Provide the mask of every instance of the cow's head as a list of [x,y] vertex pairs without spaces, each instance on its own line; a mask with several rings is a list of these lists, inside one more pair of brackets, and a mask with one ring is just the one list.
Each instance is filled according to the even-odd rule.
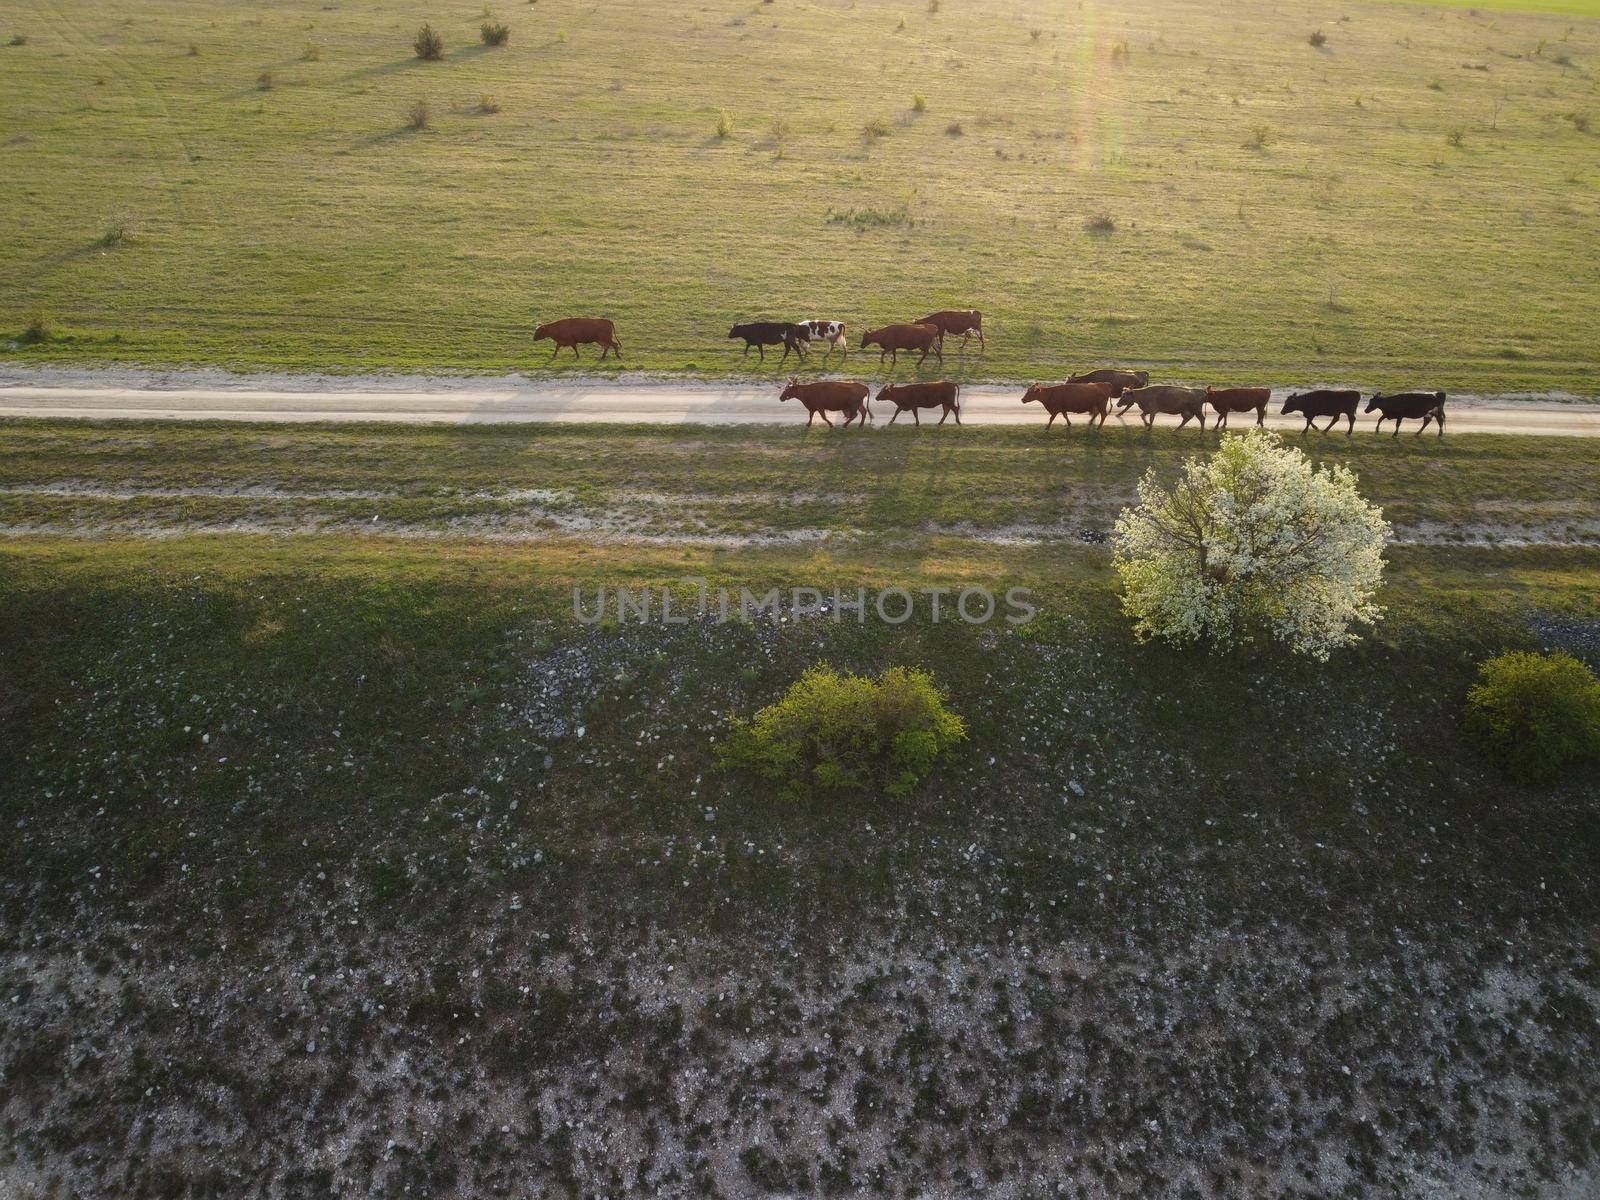
[[780,401],[786,401],[791,398],[799,398],[799,382],[797,378],[791,377],[787,385],[784,389],[780,396]]
[[544,324],[537,324],[533,336],[534,341],[543,340],[549,337],[548,326]]
[[1285,415],[1298,412],[1304,412],[1303,398],[1302,394],[1291,394],[1286,400],[1280,412]]
[[1375,411],[1378,407],[1379,401],[1386,398],[1380,393],[1375,393],[1365,407],[1364,412],[1369,413]]
[[887,399],[892,400],[894,396],[899,389],[899,386],[891,382],[887,382],[879,390],[875,398],[880,401]]
[[1030,384],[1023,397],[1021,402],[1025,404],[1041,399],[1039,395],[1041,386],[1037,381]]
[[1148,371],[1141,370],[1133,373],[1137,387],[1142,388],[1148,386],[1150,377]]
[[869,330],[864,332],[861,337],[859,344],[862,348],[877,344],[881,341],[882,329],[878,330]]

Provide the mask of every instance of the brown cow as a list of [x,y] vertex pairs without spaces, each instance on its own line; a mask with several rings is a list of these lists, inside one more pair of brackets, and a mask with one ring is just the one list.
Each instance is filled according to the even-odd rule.
[[1438,436],[1444,436],[1446,395],[1443,391],[1398,393],[1389,395],[1375,394],[1368,403],[1364,411],[1369,414],[1375,410],[1381,413],[1374,432],[1381,432],[1382,424],[1389,419],[1395,421],[1394,437],[1398,437],[1403,420],[1421,418],[1422,425],[1414,432],[1418,435],[1424,432],[1430,422],[1437,422]]
[[1191,419],[1198,419],[1202,432],[1205,427],[1205,404],[1207,397],[1204,389],[1167,385],[1152,385],[1125,391],[1120,400],[1118,416],[1136,404],[1140,410],[1143,423],[1148,430],[1153,428],[1155,416],[1159,414],[1181,415],[1180,429]]
[[597,343],[603,347],[601,362],[613,350],[620,359],[621,343],[616,337],[614,323],[610,319],[596,318],[567,318],[537,326],[532,339],[536,341],[548,338],[555,342],[555,349],[552,354],[552,361],[563,347],[573,349],[575,357],[580,357],[576,346],[585,343]]
[[868,400],[871,391],[866,384],[855,381],[823,381],[802,383],[792,377],[780,397],[780,402],[796,397],[807,409],[809,413],[807,427],[811,425],[818,414],[822,415],[825,423],[831,427],[833,423],[828,417],[828,411],[843,412],[847,416],[843,424],[847,427],[853,420],[860,419],[862,428],[871,416]]
[[924,361],[930,352],[934,353],[942,365],[942,333],[937,325],[920,323],[889,325],[876,330],[870,330],[863,334],[860,345],[863,349],[875,344],[881,348],[880,364],[886,355],[891,355],[891,363],[896,363],[899,350],[921,350],[918,366]]
[[938,424],[942,425],[951,414],[955,415],[957,426],[961,424],[958,384],[949,380],[901,385],[890,383],[884,385],[875,398],[880,401],[886,400],[896,405],[896,411],[889,421],[890,426],[905,411],[912,411],[916,425],[920,427],[919,408],[941,406],[943,413]]
[[1111,397],[1115,398],[1120,397],[1125,390],[1147,386],[1149,382],[1149,373],[1145,371],[1133,371],[1117,369],[1099,369],[1093,371],[1072,375],[1068,379],[1068,383],[1091,383],[1102,382],[1112,385]]
[[1052,385],[1031,384],[1022,399],[1022,403],[1039,402],[1050,415],[1046,428],[1050,428],[1058,415],[1064,418],[1069,429],[1071,425],[1069,413],[1088,414],[1090,428],[1096,427],[1096,417],[1102,427],[1108,414],[1113,384],[1101,382],[1070,382]]
[[1227,428],[1229,414],[1255,411],[1257,415],[1257,426],[1263,426],[1266,409],[1271,397],[1270,388],[1261,387],[1251,388],[1226,388],[1220,389],[1208,386],[1205,390],[1209,404],[1218,413],[1217,428]]
[[944,336],[962,335],[962,348],[965,348],[972,334],[976,333],[980,340],[980,349],[986,349],[982,327],[982,314],[976,310],[941,310],[923,318],[917,323],[935,325],[941,332],[941,343]]
[[1328,425],[1318,431],[1327,434],[1341,416],[1348,420],[1347,437],[1352,435],[1357,407],[1360,401],[1360,393],[1352,389],[1321,389],[1290,395],[1285,402],[1281,411],[1285,415],[1298,412],[1305,416],[1305,424],[1302,433],[1312,429],[1314,418],[1325,416],[1329,417]]

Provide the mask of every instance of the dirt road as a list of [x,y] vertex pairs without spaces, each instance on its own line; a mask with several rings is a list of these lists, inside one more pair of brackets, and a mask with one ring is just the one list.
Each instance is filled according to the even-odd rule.
[[[549,384],[464,380],[436,386],[410,386],[402,380],[344,387],[335,382],[269,388],[179,384],[175,386],[89,386],[0,381],[0,416],[272,421],[276,422],[375,421],[466,423],[563,422],[804,425],[805,411],[796,403],[779,403],[777,386],[656,383],[620,384]],[[1600,436],[1600,404],[1507,400],[1484,397],[1450,400],[1449,431],[1563,436]],[[974,386],[962,389],[963,420],[972,425],[1045,424],[1039,407],[1021,405],[1019,386]],[[1276,429],[1300,429],[1303,420],[1272,413],[1267,422]],[[893,410],[888,405],[875,405],[877,428],[885,427]],[[1375,417],[1361,417],[1357,429],[1369,437]],[[1138,428],[1137,414],[1122,419],[1124,427]],[[1230,427],[1244,429],[1248,419],[1234,416]],[[909,413],[896,424],[910,424]]]

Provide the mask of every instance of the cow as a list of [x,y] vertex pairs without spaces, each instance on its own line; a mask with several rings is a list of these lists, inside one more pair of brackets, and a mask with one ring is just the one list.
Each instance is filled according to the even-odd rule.
[[1149,373],[1145,371],[1133,371],[1117,369],[1099,369],[1083,373],[1070,375],[1068,383],[1106,383],[1112,386],[1111,398],[1119,398],[1125,390],[1147,386],[1149,382]]
[[1118,411],[1119,416],[1130,407],[1137,405],[1141,412],[1143,423],[1147,429],[1153,429],[1155,416],[1159,414],[1181,415],[1180,429],[1191,419],[1198,419],[1202,432],[1205,427],[1205,404],[1207,397],[1205,389],[1167,385],[1148,385],[1140,388],[1126,390],[1120,399]]
[[920,427],[919,409],[940,406],[943,410],[939,426],[953,413],[958,427],[961,423],[959,400],[959,385],[951,380],[900,385],[887,382],[878,393],[876,399],[880,401],[887,400],[895,405],[896,410],[889,422],[890,426],[905,411],[911,411],[916,425]]
[[871,416],[868,400],[871,391],[866,384],[855,381],[823,381],[803,383],[792,377],[780,396],[780,401],[796,398],[807,408],[809,414],[807,424],[809,428],[818,414],[822,415],[825,423],[831,427],[833,423],[828,417],[828,412],[841,412],[847,416],[843,424],[847,427],[854,420],[859,419],[863,428]]
[[784,345],[784,353],[780,366],[792,351],[799,357],[804,357],[808,338],[803,326],[787,322],[759,321],[733,325],[728,334],[729,339],[741,338],[746,342],[743,355],[747,356],[750,348],[757,348],[760,354],[760,361],[764,362],[764,352],[767,345]]
[[1423,424],[1414,432],[1418,435],[1425,431],[1430,421],[1436,422],[1439,436],[1444,436],[1446,394],[1442,391],[1398,393],[1386,396],[1376,393],[1369,401],[1364,411],[1370,413],[1376,410],[1381,414],[1374,432],[1381,432],[1381,426],[1387,419],[1396,422],[1393,437],[1398,437],[1403,420],[1420,418]]
[[922,318],[917,324],[935,325],[941,332],[941,341],[945,335],[953,336],[958,334],[962,336],[962,348],[965,348],[972,334],[976,333],[980,340],[980,349],[986,349],[982,327],[982,314],[976,310],[941,310]]
[[889,325],[876,330],[869,330],[864,333],[859,344],[864,349],[873,345],[881,347],[880,364],[886,355],[891,357],[891,364],[896,363],[899,350],[921,350],[918,366],[924,361],[930,352],[935,354],[942,365],[942,335],[938,325],[919,323]]
[[614,323],[611,319],[574,317],[537,325],[533,337],[534,341],[550,339],[556,343],[551,359],[555,358],[561,348],[572,348],[575,357],[581,357],[577,348],[579,344],[590,343],[600,344],[603,348],[601,362],[613,351],[620,358],[622,348],[616,336]]
[[810,319],[799,323],[800,328],[804,330],[803,338],[809,343],[818,340],[825,341],[828,345],[825,358],[837,349],[847,357],[848,345],[844,323],[831,320]]
[[1021,399],[1024,404],[1037,401],[1050,414],[1046,429],[1050,428],[1058,415],[1064,418],[1069,429],[1071,425],[1069,413],[1088,414],[1090,428],[1096,427],[1096,417],[1102,427],[1108,415],[1114,385],[1107,381],[1084,382],[1069,382],[1063,384],[1043,385],[1037,382],[1032,383]]
[[1217,428],[1227,428],[1229,414],[1255,411],[1257,418],[1256,426],[1263,426],[1266,409],[1271,398],[1271,389],[1266,387],[1244,388],[1216,388],[1208,386],[1205,390],[1209,404],[1218,413]]
[[1348,421],[1347,437],[1352,435],[1357,407],[1360,401],[1360,392],[1350,389],[1319,389],[1307,392],[1292,394],[1287,398],[1281,410],[1284,415],[1299,413],[1304,415],[1305,421],[1302,434],[1314,427],[1314,418],[1328,416],[1329,424],[1318,431],[1327,434],[1341,416]]

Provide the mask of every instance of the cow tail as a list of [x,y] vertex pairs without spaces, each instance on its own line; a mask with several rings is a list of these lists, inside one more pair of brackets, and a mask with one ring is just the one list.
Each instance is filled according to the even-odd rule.
[[960,384],[956,382],[954,393],[954,409],[959,416],[961,411],[960,392]]

